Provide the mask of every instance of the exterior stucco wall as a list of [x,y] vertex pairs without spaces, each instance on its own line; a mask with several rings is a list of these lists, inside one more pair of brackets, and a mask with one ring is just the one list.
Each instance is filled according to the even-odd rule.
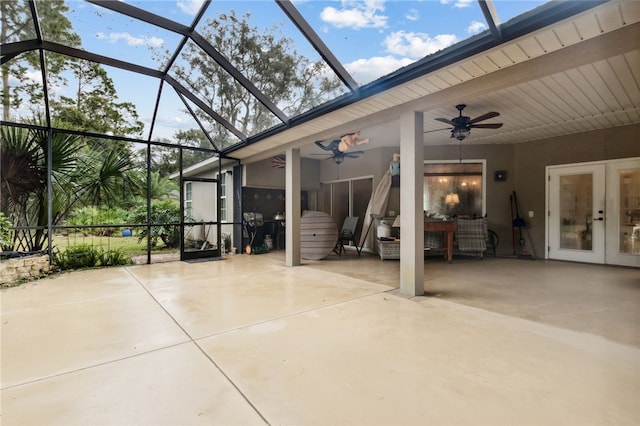
[[545,199],[545,167],[549,165],[555,165],[636,157],[640,156],[640,125],[633,125],[589,132],[557,138],[535,141],[514,145],[514,186],[517,191],[521,212],[534,211],[534,218],[526,218],[533,243],[540,258],[544,254],[545,232],[545,217],[544,213]]
[[[632,125],[560,137],[514,144],[496,144],[474,145],[471,139],[460,144],[456,141],[444,146],[424,146],[424,160],[486,159],[487,165],[486,188],[486,209],[489,227],[497,233],[500,239],[499,252],[510,253],[512,249],[512,223],[509,196],[516,190],[521,214],[527,220],[531,240],[538,256],[544,256],[545,228],[545,167],[549,165],[565,164],[634,157],[640,156],[640,125]],[[368,151],[358,159],[346,160],[339,166],[328,160],[321,162],[321,181],[328,181],[370,175],[374,175],[374,187],[388,167],[392,155],[399,148],[386,147]],[[399,201],[399,191],[391,191],[388,209],[398,211]],[[508,172],[506,181],[494,181],[494,173],[499,170]],[[534,217],[528,218],[528,211],[533,211]]]
[[[271,159],[267,159],[260,161],[245,165],[244,170],[244,186],[258,188],[285,189],[285,168],[273,168]],[[301,158],[301,190],[306,191],[318,191],[320,188],[320,161],[306,158]]]

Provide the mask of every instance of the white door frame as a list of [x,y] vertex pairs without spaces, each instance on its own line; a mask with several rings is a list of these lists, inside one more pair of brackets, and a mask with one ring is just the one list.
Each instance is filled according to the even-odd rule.
[[[621,205],[617,195],[621,193],[620,182],[620,172],[626,170],[636,170],[640,169],[640,157],[617,160],[613,160],[607,163],[606,190],[608,194],[614,194],[611,197],[607,196],[607,210],[608,212],[606,226],[607,241],[606,246],[606,263],[623,266],[627,266],[640,267],[640,255],[629,252],[625,253],[620,251],[620,247],[625,243],[621,240],[625,237],[620,235],[622,226],[621,219],[625,215],[620,211]],[[628,241],[635,245],[640,242],[637,238],[631,241],[631,227],[624,227],[629,232]]]
[[[547,214],[545,221],[545,258],[550,259],[550,235],[552,224],[550,199],[551,195],[551,175],[559,171],[571,174],[604,166],[605,171],[601,179],[602,189],[605,195],[602,202],[594,199],[594,216],[603,217],[603,221],[593,220],[593,244],[600,244],[597,250],[603,252],[602,261],[597,257],[586,256],[587,252],[578,250],[568,254],[568,258],[561,260],[572,260],[581,262],[598,263],[625,266],[640,267],[640,255],[621,252],[620,219],[622,215],[620,209],[620,171],[640,169],[640,157],[629,158],[558,165],[545,167],[546,176],[545,207]],[[598,240],[597,234],[602,226],[603,240]],[[594,181],[594,191],[598,191],[600,183]],[[597,214],[600,209],[604,211],[603,215]]]
[[[545,258],[601,264],[605,264],[605,224],[606,220],[605,203],[606,196],[605,191],[605,164],[601,162],[594,162],[555,166],[546,166],[547,179],[546,192],[546,209],[547,213],[545,223],[546,236],[545,247]],[[560,247],[560,238],[561,234],[558,214],[559,210],[559,178],[564,175],[576,175],[579,174],[592,174],[592,202],[591,206],[593,218],[588,222],[591,227],[592,242],[590,250],[579,247],[572,248]]]

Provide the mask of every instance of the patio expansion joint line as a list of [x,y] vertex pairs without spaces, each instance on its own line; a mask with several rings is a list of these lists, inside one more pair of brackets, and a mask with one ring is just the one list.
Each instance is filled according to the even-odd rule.
[[381,294],[387,293],[389,291],[380,291],[342,300],[316,307],[310,308],[271,318],[227,329],[214,333],[198,337],[193,341],[196,342],[208,338],[223,335],[230,332],[233,332],[245,329],[258,325],[264,324],[269,322],[292,317],[314,311],[324,310],[341,304],[350,302]]
[[[272,425],[271,424],[260,411],[251,401],[248,397],[239,387],[223,370],[209,354],[208,355],[198,343],[165,307],[161,304],[144,284],[127,268],[125,269],[132,279],[138,283],[151,298],[182,331],[188,338],[198,349],[212,364],[222,375],[228,382],[241,396],[264,422],[268,425]],[[184,344],[185,342],[179,343]]]
[[193,342],[193,340],[188,340],[186,341],[180,342],[133,354],[93,364],[82,366],[84,367],[77,368],[38,378],[0,388],[2,391],[51,379],[86,370],[93,368],[102,366],[141,356],[186,344],[187,343]]
[[229,329],[216,333],[200,337],[192,341],[199,349],[211,362],[229,382],[242,396],[247,402],[265,422],[268,425],[272,425],[271,424],[238,386],[224,371],[209,354],[206,353],[202,347],[198,344],[198,340],[209,338],[244,329],[276,320],[287,318],[314,311],[320,310],[357,300],[384,293],[384,292],[375,292],[339,301],[318,307],[303,310],[253,323]]

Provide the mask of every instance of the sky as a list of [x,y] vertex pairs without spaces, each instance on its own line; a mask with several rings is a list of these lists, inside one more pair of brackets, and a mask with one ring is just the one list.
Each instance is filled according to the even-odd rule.
[[[368,0],[362,1],[344,0],[340,1],[294,0],[294,5],[358,83],[365,84],[487,29],[487,25],[476,0]],[[150,52],[175,48],[182,37],[147,24],[139,22],[84,1],[66,0],[71,10],[68,15],[86,50],[153,68],[160,68]],[[218,1],[214,0],[202,21],[233,9],[239,15],[251,13],[250,23],[260,28],[267,28],[280,23],[283,34],[293,38],[298,51],[314,60],[319,59],[318,55],[290,22],[279,7],[271,0],[237,1]],[[128,73],[108,68],[109,75],[114,79],[121,101],[135,102],[145,124],[150,122],[159,81],[150,78],[132,76]],[[202,0],[119,0],[189,26],[201,6]],[[504,22],[547,1],[545,0],[494,0],[500,21]],[[162,109],[158,124],[163,136],[168,137],[177,129],[194,127],[195,123],[179,115]]]
[[[295,0],[295,6],[359,83],[364,84],[488,28],[476,0],[405,0],[401,1],[373,0],[360,1],[347,0],[339,1]],[[156,34],[145,30],[146,25],[133,23],[125,28],[104,28],[99,31],[92,25],[87,30],[91,37],[83,37],[83,41],[99,41],[113,48],[117,46],[126,49],[147,46],[159,47],[165,44],[176,43],[178,39],[168,33]],[[206,17],[212,16],[215,11],[227,12],[233,8],[238,14],[252,13],[251,23],[260,27],[268,27],[275,23],[286,21],[284,14],[271,0],[237,1],[217,1],[213,0]],[[202,4],[202,0],[121,0],[173,20],[189,25]],[[495,0],[495,4],[500,20],[505,21],[546,1]],[[82,4],[72,0],[88,12],[107,16],[112,13],[91,4]],[[303,51],[307,44],[292,26],[288,34],[301,41],[298,45]]]

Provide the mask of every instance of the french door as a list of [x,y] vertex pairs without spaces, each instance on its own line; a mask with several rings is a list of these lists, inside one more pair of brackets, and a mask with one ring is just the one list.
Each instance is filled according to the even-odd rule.
[[640,266],[640,159],[630,159],[547,167],[548,186],[547,193],[548,216],[547,221],[547,236],[548,258],[593,263],[629,266]]
[[366,214],[366,210],[373,191],[373,179],[370,177],[364,177],[326,183],[322,183],[323,201],[321,210],[329,214],[340,229],[346,217],[351,216],[358,217],[358,223],[355,234],[355,241],[359,243],[361,233],[367,231],[362,229]]

